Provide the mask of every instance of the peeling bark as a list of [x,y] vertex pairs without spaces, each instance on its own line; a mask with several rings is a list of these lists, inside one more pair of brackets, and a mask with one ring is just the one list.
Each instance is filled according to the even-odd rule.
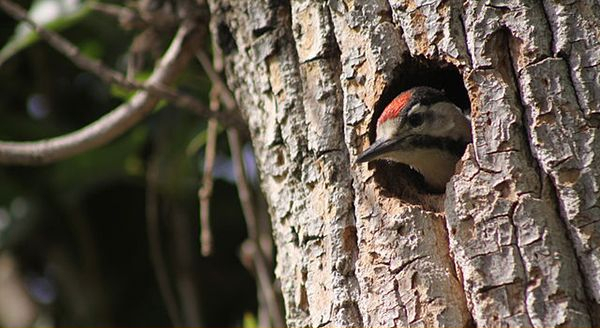
[[[248,122],[264,192],[268,201],[278,253],[276,274],[282,285],[288,326],[584,326],[600,326],[600,181],[598,128],[600,121],[600,5],[592,0],[571,2],[514,0],[500,2],[468,0],[372,1],[290,1],[210,0],[211,28],[215,42],[225,56],[227,79]],[[459,72],[470,98],[474,138],[444,196],[423,193],[410,170],[381,163],[369,166],[354,164],[355,156],[367,147],[373,137],[372,124],[392,92],[421,83],[437,87],[452,87],[444,75],[449,67]],[[388,176],[400,188],[390,191],[380,183]]]

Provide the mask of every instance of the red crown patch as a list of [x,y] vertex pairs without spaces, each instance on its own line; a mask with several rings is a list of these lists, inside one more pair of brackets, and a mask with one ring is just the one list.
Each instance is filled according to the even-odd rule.
[[378,125],[379,125],[391,118],[396,118],[399,114],[405,107],[410,100],[412,96],[413,90],[407,90],[398,95],[393,101],[388,104],[382,113],[378,120]]

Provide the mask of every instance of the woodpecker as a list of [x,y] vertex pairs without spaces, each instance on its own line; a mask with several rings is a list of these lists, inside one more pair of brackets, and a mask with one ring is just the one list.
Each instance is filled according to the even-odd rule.
[[462,156],[467,145],[471,140],[470,120],[463,114],[462,110],[449,100],[444,93],[431,87],[419,86],[400,93],[392,102],[388,104],[377,121],[376,141],[362,153],[358,157],[356,161],[360,163],[383,159],[406,164],[422,175],[426,184],[435,192],[443,192],[447,183],[454,172],[456,163]]

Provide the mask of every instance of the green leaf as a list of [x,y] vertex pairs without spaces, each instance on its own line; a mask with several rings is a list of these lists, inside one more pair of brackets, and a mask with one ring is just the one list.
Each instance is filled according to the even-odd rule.
[[[208,133],[206,128],[195,135],[192,139],[188,144],[186,148],[186,155],[191,157],[192,156],[196,154],[206,143],[208,138]],[[218,125],[217,130],[217,134],[219,134],[225,129],[220,125]]]
[[[112,84],[110,90],[111,95],[114,97],[119,98],[127,102],[138,90],[132,90],[125,88],[120,85],[116,84]],[[144,83],[151,75],[151,71],[141,71],[135,74],[134,80],[139,83]],[[163,107],[167,103],[163,102],[156,107]]]
[[247,328],[254,328],[258,327],[258,324],[256,318],[254,314],[250,312],[245,312],[243,316],[243,323],[242,327]]
[[[77,23],[91,11],[91,6],[92,0],[83,2],[80,0],[35,0],[31,6],[28,15],[33,21],[47,29],[53,31],[59,31],[72,26]],[[0,51],[0,66],[11,57],[17,53],[33,44],[39,40],[39,35],[25,22],[20,22],[17,26],[11,38]]]

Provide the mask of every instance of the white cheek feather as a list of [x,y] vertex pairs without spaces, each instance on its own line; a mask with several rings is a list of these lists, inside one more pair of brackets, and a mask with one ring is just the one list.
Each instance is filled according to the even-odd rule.
[[389,119],[380,124],[377,128],[376,133],[377,131],[376,139],[379,140],[387,140],[393,138],[397,130],[397,126],[399,125],[399,121],[398,117],[393,119]]
[[430,111],[433,112],[436,117],[434,130],[429,133],[430,135],[448,137],[457,140],[470,140],[470,124],[468,120],[457,106],[452,103],[446,102],[441,102],[434,104],[430,107]]

